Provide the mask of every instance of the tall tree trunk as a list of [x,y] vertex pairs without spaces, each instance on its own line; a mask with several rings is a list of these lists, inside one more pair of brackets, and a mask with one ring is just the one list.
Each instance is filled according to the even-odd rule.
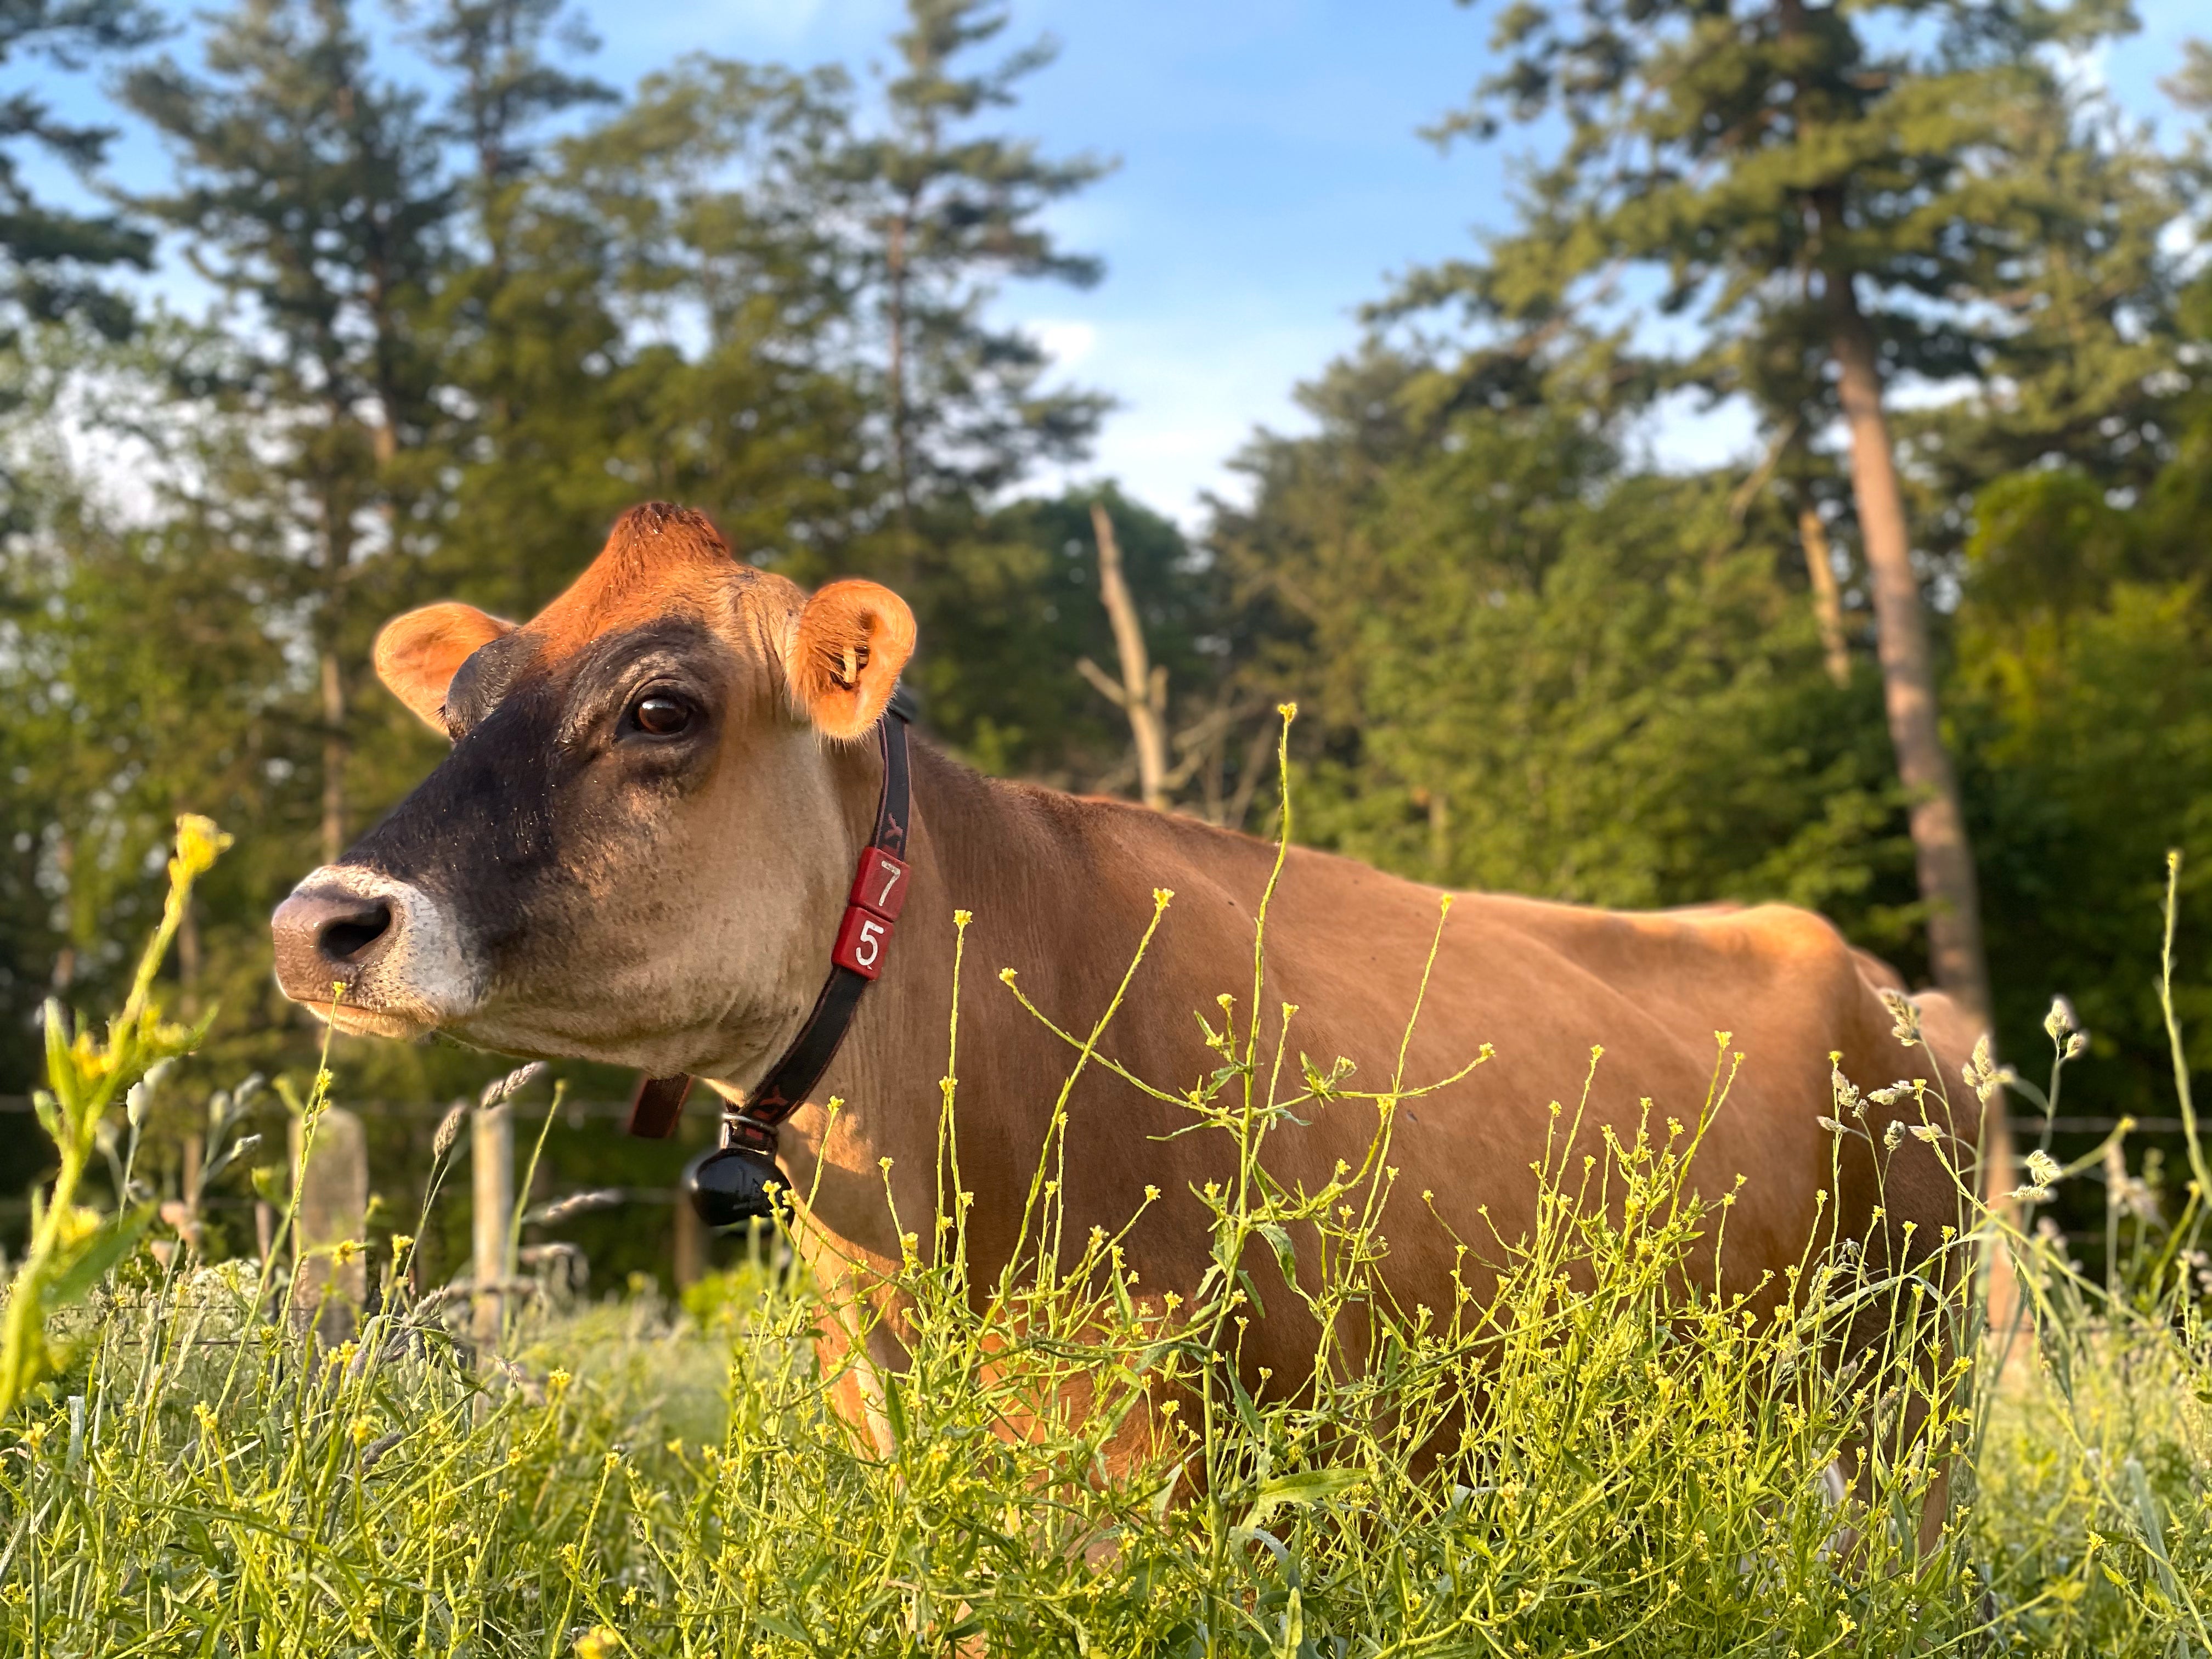
[[1850,437],[1853,485],[1874,599],[1887,720],[1909,805],[1919,889],[1928,909],[1929,955],[1934,980],[1977,1020],[1987,1024],[1990,1008],[1974,866],[1954,771],[1941,738],[1932,659],[1882,394],[1883,389],[1873,332],[1857,304],[1850,276],[1832,273],[1827,278],[1842,407]]
[[906,321],[907,244],[910,213],[903,210],[892,216],[887,239],[888,386],[894,491],[904,577],[911,580],[914,562],[911,474],[908,448],[906,374]]
[[1802,499],[1798,509],[1800,536],[1810,581],[1815,614],[1828,676],[1838,688],[1849,684],[1850,660],[1843,624],[1839,586],[1833,566],[1832,546],[1818,508],[1810,499]]
[[345,844],[346,797],[344,775],[349,750],[345,725],[346,713],[344,690],[335,644],[325,644],[319,663],[322,713],[324,724],[321,835],[322,862],[336,863]]

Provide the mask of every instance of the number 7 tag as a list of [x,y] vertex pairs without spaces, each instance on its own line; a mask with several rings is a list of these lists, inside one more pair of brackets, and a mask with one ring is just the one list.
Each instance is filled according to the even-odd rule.
[[881,971],[884,950],[893,931],[892,924],[856,904],[848,908],[832,955],[833,963],[873,981]]
[[898,858],[873,846],[864,849],[848,897],[849,903],[862,908],[887,922],[895,921],[903,907],[908,884],[908,866]]

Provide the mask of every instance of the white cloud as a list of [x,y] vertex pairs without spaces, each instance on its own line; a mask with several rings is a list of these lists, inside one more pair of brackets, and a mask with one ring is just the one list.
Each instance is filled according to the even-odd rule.
[[1030,321],[1024,326],[1058,368],[1063,370],[1073,368],[1091,356],[1097,343],[1098,331],[1094,324],[1082,319],[1036,319]]

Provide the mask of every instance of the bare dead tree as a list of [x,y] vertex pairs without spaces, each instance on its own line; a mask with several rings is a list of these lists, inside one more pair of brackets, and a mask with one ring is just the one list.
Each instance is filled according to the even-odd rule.
[[1272,718],[1258,721],[1232,775],[1230,769],[1232,744],[1239,730],[1268,709],[1268,699],[1224,680],[1208,708],[1176,729],[1168,724],[1167,668],[1150,663],[1141,619],[1129,584],[1112,522],[1103,502],[1093,502],[1091,513],[1100,555],[1101,593],[1115,638],[1121,677],[1118,680],[1086,657],[1075,665],[1085,679],[1126,714],[1134,738],[1132,754],[1096,781],[1095,788],[1111,793],[1135,783],[1146,806],[1162,811],[1176,810],[1177,794],[1195,783],[1200,802],[1182,808],[1216,825],[1241,829],[1250,811],[1255,791],[1272,759],[1276,727]]
[[1119,683],[1086,657],[1078,660],[1078,672],[1126,714],[1134,740],[1140,799],[1156,811],[1169,811],[1169,747],[1166,724],[1167,674],[1165,667],[1150,665],[1139,616],[1123,572],[1118,544],[1110,518],[1102,501],[1092,502],[1091,518],[1098,549],[1102,598],[1114,631],[1121,675]]

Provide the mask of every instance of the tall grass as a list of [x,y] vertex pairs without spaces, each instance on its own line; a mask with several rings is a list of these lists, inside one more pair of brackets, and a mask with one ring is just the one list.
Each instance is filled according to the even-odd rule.
[[[2118,1267],[2093,1281],[2049,1235],[1987,1216],[1946,1251],[2015,1250],[2035,1339],[1984,1338],[1976,1303],[1939,1274],[1888,1278],[1848,1238],[1809,1252],[1780,1309],[1712,1294],[1692,1264],[1725,1249],[1730,1196],[1698,1191],[1690,1159],[1729,1081],[1723,1043],[1705,1115],[1582,1152],[1574,1102],[1559,1106],[1529,1235],[1461,1240],[1462,1291],[1448,1308],[1400,1307],[1383,1282],[1395,1115],[1438,1079],[1361,1091],[1300,1061],[1289,1017],[1252,987],[1207,1016],[1219,1067],[1186,1105],[1192,1127],[1233,1146],[1237,1176],[1199,1194],[1212,1213],[1211,1268],[1193,1302],[1172,1304],[1132,1281],[1121,1235],[1067,1236],[1058,1198],[1066,1093],[1119,1009],[1075,1032],[1012,1262],[979,1284],[968,1253],[955,1084],[945,1085],[937,1215],[904,1218],[906,1258],[892,1273],[910,1367],[865,1378],[823,1371],[812,1337],[854,1313],[797,1279],[750,1267],[668,1309],[647,1292],[597,1308],[542,1306],[518,1319],[498,1356],[475,1352],[448,1323],[453,1297],[411,1297],[404,1251],[375,1265],[380,1295],[352,1342],[319,1347],[283,1310],[288,1278],[262,1266],[128,1253],[83,1306],[52,1316],[58,1364],[0,1431],[0,1650],[43,1655],[1273,1654],[2212,1653],[2212,1472],[2201,1186],[2166,1194],[2110,1150]],[[1293,1115],[1355,1112],[1373,1125],[1367,1157],[1316,1191],[1286,1188],[1268,1174],[1267,1145]],[[1248,1322],[1292,1297],[1326,1334],[1310,1372],[1249,1394],[1231,1360]],[[1915,1547],[1923,1500],[1948,1469],[1954,1507],[1940,1547]],[[1838,1366],[1838,1334],[1873,1305],[1888,1337]],[[831,1389],[867,1382],[873,1409],[856,1425],[828,1408]],[[2073,1034],[2054,1019],[2054,1090]],[[1858,1132],[1848,1091],[1834,1107],[1838,1135]]]

